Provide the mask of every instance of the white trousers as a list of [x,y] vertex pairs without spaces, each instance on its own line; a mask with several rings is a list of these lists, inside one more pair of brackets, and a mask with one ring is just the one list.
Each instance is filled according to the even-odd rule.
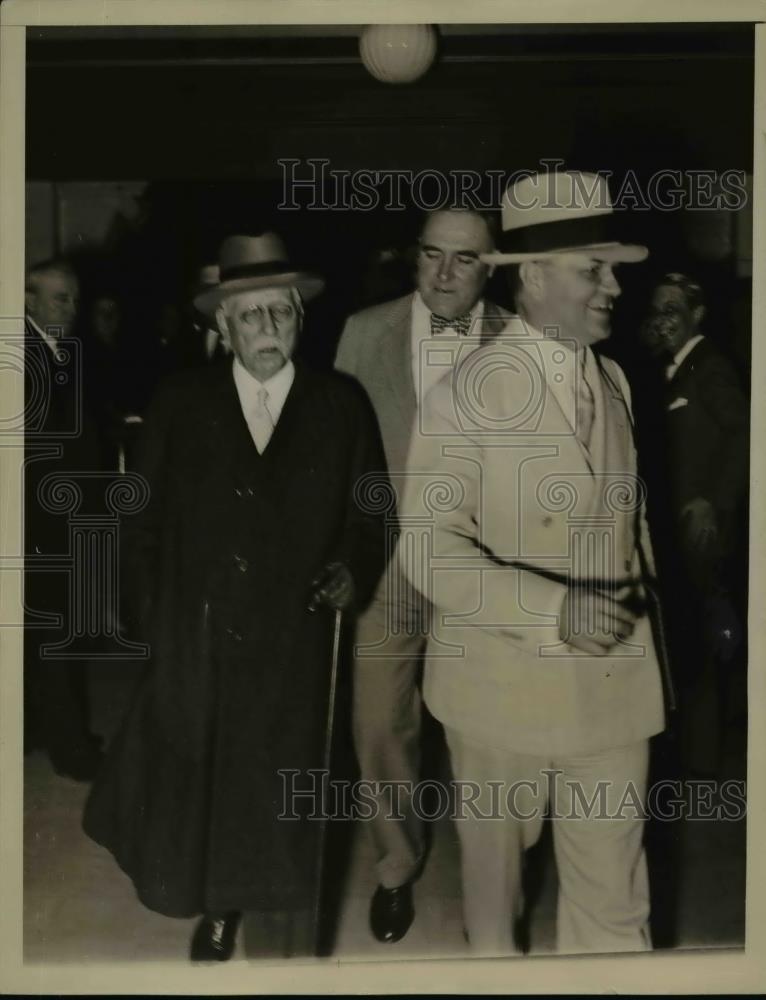
[[551,758],[513,753],[467,742],[454,728],[446,730],[454,776],[464,803],[456,820],[461,846],[464,921],[472,951],[498,955],[517,952],[513,925],[523,910],[522,879],[523,852],[539,839],[547,807],[551,807],[554,849],[558,873],[557,950],[563,954],[650,951],[648,874],[643,846],[642,806],[645,798],[648,768],[648,741],[577,757]]

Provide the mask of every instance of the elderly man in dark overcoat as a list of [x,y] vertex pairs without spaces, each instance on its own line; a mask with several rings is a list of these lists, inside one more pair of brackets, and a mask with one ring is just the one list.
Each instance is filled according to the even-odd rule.
[[[269,233],[256,237],[230,237],[221,247],[219,284],[199,294],[194,305],[215,319],[235,358],[173,377],[160,391],[148,414],[137,466],[149,488],[148,504],[125,529],[127,576],[151,651],[150,667],[85,809],[85,831],[113,853],[147,907],[171,917],[202,915],[192,941],[192,960],[225,960],[232,954],[239,917],[243,912],[287,918],[291,927],[309,927],[317,902],[322,824],[305,819],[315,806],[310,800],[289,801],[289,790],[313,785],[308,770],[323,767],[335,609],[363,607],[384,568],[384,538],[381,520],[364,501],[365,488],[384,465],[373,417],[361,392],[341,375],[313,373],[291,359],[303,317],[303,302],[321,291],[322,279],[289,265],[281,239]],[[293,951],[311,951],[308,931]]]

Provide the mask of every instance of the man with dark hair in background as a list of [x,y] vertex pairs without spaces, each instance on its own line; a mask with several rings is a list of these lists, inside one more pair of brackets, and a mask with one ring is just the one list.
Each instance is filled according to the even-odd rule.
[[649,313],[642,332],[644,343],[665,369],[664,418],[661,462],[664,474],[667,530],[664,547],[667,579],[666,593],[675,657],[684,698],[680,709],[683,764],[694,774],[716,775],[721,764],[722,716],[725,680],[719,669],[732,659],[741,640],[743,612],[737,606],[742,574],[737,568],[737,554],[747,551],[741,532],[748,479],[749,431],[748,404],[733,366],[702,331],[705,307],[701,286],[684,274],[670,273],[661,278],[653,292]]
[[[402,479],[418,407],[432,385],[445,371],[423,363],[424,349],[432,337],[464,337],[461,353],[497,335],[504,326],[509,314],[481,297],[492,268],[482,263],[479,256],[494,247],[490,218],[471,210],[446,208],[427,215],[418,246],[415,293],[364,310],[348,318],[336,356],[336,368],[355,377],[365,389],[376,411],[392,482]],[[392,563],[369,609],[360,617],[356,638],[354,681],[354,737],[363,780],[415,784],[419,777],[421,749],[421,703],[418,681],[428,628],[428,606]],[[394,942],[402,938],[413,921],[412,882],[420,870],[424,851],[423,828],[406,793],[398,799],[402,818],[388,816],[385,801],[370,825],[377,858],[378,887],[372,901],[370,921],[373,934],[379,941]]]
[[[24,687],[25,693],[25,749],[44,746],[57,773],[83,781],[92,780],[101,764],[100,740],[90,733],[86,665],[82,660],[50,659],[43,647],[63,641],[72,625],[66,573],[45,564],[45,557],[67,556],[68,526],[66,517],[47,506],[43,486],[47,475],[89,473],[99,468],[98,439],[83,405],[81,356],[74,341],[67,340],[76,316],[79,297],[79,281],[69,262],[59,259],[38,263],[28,271],[25,290],[25,457],[24,473],[25,597]],[[61,627],[38,624],[39,613],[61,616]]]

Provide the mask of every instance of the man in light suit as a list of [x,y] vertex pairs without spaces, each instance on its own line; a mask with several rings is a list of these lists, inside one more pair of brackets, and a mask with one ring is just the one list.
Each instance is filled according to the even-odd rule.
[[[425,394],[445,369],[422,363],[427,351],[438,340],[449,356],[457,341],[469,351],[499,333],[509,315],[481,296],[491,268],[479,259],[494,246],[489,219],[473,211],[448,208],[428,214],[419,242],[415,293],[365,310],[348,319],[338,349],[335,367],[355,377],[365,389],[377,414],[394,494],[401,484],[417,409]],[[395,564],[385,575],[372,604],[358,622],[354,676],[354,738],[363,779],[375,782],[418,782],[420,762],[421,705],[418,678],[428,625],[428,605],[411,588]],[[379,801],[379,814],[369,823],[377,857],[378,888],[373,898],[370,915],[371,929],[377,940],[392,942],[402,939],[414,919],[411,884],[421,865],[424,847],[422,825],[413,810],[406,790],[397,803],[402,819],[388,818],[389,803],[385,795]],[[396,497],[388,514],[392,538],[396,532]]]
[[598,176],[547,173],[522,180],[507,190],[503,206],[503,252],[485,256],[487,263],[519,263],[516,300],[519,311],[499,339],[475,352],[433,388],[422,409],[420,434],[413,442],[401,519],[400,559],[407,576],[434,603],[423,694],[430,711],[443,723],[458,789],[465,927],[472,949],[485,955],[515,952],[514,925],[522,910],[522,852],[539,838],[546,807],[551,806],[559,880],[558,948],[565,953],[650,949],[648,885],[641,814],[648,770],[648,738],[664,728],[663,685],[647,607],[653,563],[643,513],[643,489],[637,475],[628,387],[619,366],[592,350],[610,335],[612,304],[620,292],[613,267],[646,258],[647,248],[619,243],[606,230],[613,219],[606,181]]

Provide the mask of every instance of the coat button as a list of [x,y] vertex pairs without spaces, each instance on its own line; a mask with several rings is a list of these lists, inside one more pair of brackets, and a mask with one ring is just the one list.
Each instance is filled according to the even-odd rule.
[[553,523],[553,520],[551,516],[545,516],[542,520],[542,522],[543,526],[548,527]]
[[249,567],[249,563],[247,559],[239,555],[234,555],[234,561],[238,569],[243,573],[247,572]]
[[242,641],[242,635],[231,627],[227,627],[226,630],[227,635],[234,641],[238,642]]

